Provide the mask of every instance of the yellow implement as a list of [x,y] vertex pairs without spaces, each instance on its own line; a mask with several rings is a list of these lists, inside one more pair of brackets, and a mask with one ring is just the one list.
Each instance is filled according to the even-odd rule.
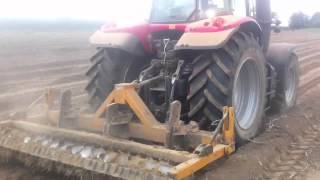
[[16,151],[26,156],[31,156],[39,159],[39,163],[44,160],[53,163],[58,162],[67,167],[73,167],[94,172],[98,174],[127,179],[143,179],[147,177],[154,179],[183,179],[190,176],[214,161],[230,154],[235,151],[234,118],[234,109],[230,107],[224,107],[224,115],[215,132],[201,131],[191,125],[185,125],[180,119],[181,104],[177,101],[171,103],[168,123],[160,124],[143,102],[137,92],[140,84],[133,83],[129,84],[119,84],[100,107],[95,114],[84,114],[75,116],[71,115],[70,105],[71,93],[67,91],[61,95],[57,107],[56,94],[50,91],[46,94],[47,110],[45,117],[36,120],[8,121],[2,122],[0,126],[0,146],[5,149]]

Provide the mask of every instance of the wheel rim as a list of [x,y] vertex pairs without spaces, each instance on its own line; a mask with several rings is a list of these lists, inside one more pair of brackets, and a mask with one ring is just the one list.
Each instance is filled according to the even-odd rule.
[[285,88],[286,86],[285,93],[285,99],[287,103],[287,104],[291,105],[294,99],[296,92],[296,80],[297,76],[296,75],[296,70],[295,72],[294,68],[290,67],[286,78],[287,78],[287,82]]
[[258,65],[256,63],[252,58],[248,58],[240,64],[235,76],[234,86],[233,90],[232,99],[233,106],[235,107],[236,120],[241,129],[247,129],[251,127],[258,114],[261,102],[262,91],[261,88],[261,74],[259,71]]

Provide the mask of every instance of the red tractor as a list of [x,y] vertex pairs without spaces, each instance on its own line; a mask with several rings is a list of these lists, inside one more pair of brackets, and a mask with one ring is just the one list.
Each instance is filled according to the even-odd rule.
[[[287,110],[295,105],[299,80],[298,60],[290,44],[275,44],[268,47],[272,26],[270,0],[243,1],[219,0],[154,0],[149,22],[123,27],[116,23],[107,23],[91,37],[91,43],[97,46],[98,51],[91,59],[92,65],[87,73],[90,80],[86,88],[89,94],[91,107],[95,113],[77,112],[77,108],[72,108],[71,91],[58,92],[54,90],[48,91],[45,96],[46,108],[42,117],[33,118],[19,117],[0,123],[0,149],[7,162],[11,158],[20,160],[28,165],[37,166],[47,171],[55,171],[71,176],[77,176],[83,179],[94,179],[95,175],[109,176],[125,179],[185,179],[218,159],[229,155],[235,151],[236,143],[240,145],[255,137],[264,127],[263,115],[269,110]],[[244,16],[236,16],[235,13],[240,13]]]
[[[98,107],[112,90],[115,84],[124,82],[152,80],[152,82],[142,88],[139,93],[154,115],[159,119],[166,119],[170,102],[178,99],[182,104],[182,111],[181,116],[184,122],[196,121],[202,130],[214,130],[218,124],[217,119],[221,119],[223,106],[234,106],[236,111],[236,131],[238,143],[242,143],[256,136],[263,127],[263,117],[268,109],[280,109],[285,110],[295,105],[299,78],[297,58],[290,45],[280,44],[269,45],[272,23],[270,0],[245,1],[217,0],[154,0],[149,20],[143,23],[126,27],[118,26],[116,22],[105,25],[91,37],[91,43],[97,46],[98,51],[91,59],[92,65],[87,73],[90,81],[86,88],[89,94],[92,107]],[[240,13],[244,16],[236,16],[235,13]]]

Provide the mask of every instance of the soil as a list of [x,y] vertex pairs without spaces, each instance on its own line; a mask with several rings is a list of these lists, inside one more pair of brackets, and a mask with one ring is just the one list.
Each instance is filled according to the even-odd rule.
[[[286,31],[272,35],[272,41],[294,43],[298,45],[296,51],[300,59],[301,79],[298,103],[295,108],[281,115],[275,115],[269,117],[265,132],[255,139],[238,149],[236,153],[227,158],[223,159],[204,170],[203,179],[253,180],[258,179],[320,179],[320,89],[320,30],[316,29],[294,31]],[[93,31],[87,30],[28,30],[24,31],[20,29],[8,31],[0,30],[0,116],[3,120],[7,118],[13,113],[26,107],[48,88],[71,89],[76,104],[86,103],[87,97],[83,89],[86,83],[84,74],[89,64],[89,59],[95,50],[88,44],[88,38]],[[49,179],[62,179],[61,175],[35,172],[30,167],[26,167],[14,162],[0,163],[0,179],[14,180]]]
[[0,179],[3,180],[63,180],[63,178],[57,177],[57,175],[56,174],[44,173],[40,173],[29,168],[25,167],[20,164],[15,163],[7,164],[9,163],[5,164],[1,164],[0,167]]

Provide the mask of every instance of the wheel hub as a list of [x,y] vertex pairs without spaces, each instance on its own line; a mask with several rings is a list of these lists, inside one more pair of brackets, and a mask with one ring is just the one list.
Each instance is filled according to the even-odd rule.
[[262,93],[261,88],[261,73],[259,73],[258,65],[256,63],[252,58],[248,58],[240,64],[235,76],[235,78],[232,99],[233,106],[235,107],[236,113],[236,117],[238,125],[243,129],[247,129],[251,127],[258,114],[261,98]]

